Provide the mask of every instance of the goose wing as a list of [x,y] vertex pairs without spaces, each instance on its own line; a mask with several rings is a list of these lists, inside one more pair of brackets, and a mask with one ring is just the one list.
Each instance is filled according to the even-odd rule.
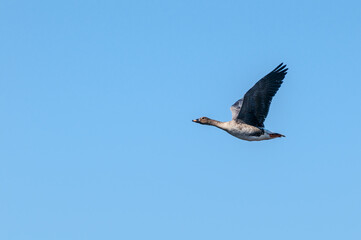
[[243,98],[241,99],[240,99],[233,104],[230,109],[232,113],[232,120],[236,120],[238,116],[242,106],[243,102]]
[[[241,99],[231,106],[232,113],[239,113],[234,120],[240,120],[245,123],[253,126],[260,127],[264,127],[264,121],[268,114],[270,105],[273,97],[277,92],[283,82],[288,69],[282,62],[272,71],[260,80],[245,94],[243,99]],[[239,102],[241,103],[235,106],[233,106]]]

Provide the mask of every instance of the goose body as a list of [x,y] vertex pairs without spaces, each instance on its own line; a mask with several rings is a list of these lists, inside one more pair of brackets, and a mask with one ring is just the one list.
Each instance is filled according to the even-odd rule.
[[234,103],[231,107],[232,116],[232,120],[227,122],[222,122],[205,117],[193,120],[193,122],[199,123],[205,125],[209,125],[217,127],[240,139],[250,141],[258,141],[267,140],[280,137],[285,137],[284,135],[272,132],[264,128],[264,124],[263,123],[268,114],[269,108],[273,97],[279,89],[288,70],[284,64],[282,63],[260,80],[245,94],[243,98]]

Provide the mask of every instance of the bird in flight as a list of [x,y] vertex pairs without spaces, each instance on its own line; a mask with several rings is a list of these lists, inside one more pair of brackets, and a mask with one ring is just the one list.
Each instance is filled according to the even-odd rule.
[[244,97],[236,102],[231,106],[232,120],[227,122],[222,122],[205,117],[193,120],[192,121],[198,124],[215,126],[242,140],[255,141],[267,140],[281,137],[285,137],[284,135],[272,132],[264,128],[264,122],[268,114],[272,99],[282,84],[288,69],[283,63],[282,63],[255,84],[252,88],[248,90]]

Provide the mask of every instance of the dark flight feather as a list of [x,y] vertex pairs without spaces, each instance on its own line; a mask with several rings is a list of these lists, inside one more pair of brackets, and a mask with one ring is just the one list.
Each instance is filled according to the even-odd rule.
[[272,71],[260,80],[244,95],[243,102],[240,109],[236,120],[239,120],[247,124],[258,127],[264,127],[264,121],[268,114],[270,105],[273,97],[277,92],[283,82],[288,69],[282,62]]

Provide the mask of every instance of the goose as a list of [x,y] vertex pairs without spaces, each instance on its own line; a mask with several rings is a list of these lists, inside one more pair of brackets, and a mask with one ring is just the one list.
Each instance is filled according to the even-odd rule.
[[276,68],[261,79],[250,89],[246,93],[244,97],[235,102],[231,107],[232,116],[232,120],[227,122],[222,122],[205,117],[199,118],[191,121],[204,125],[210,125],[219,128],[240,139],[250,141],[259,141],[285,137],[285,136],[279,133],[272,132],[264,128],[264,122],[268,114],[272,99],[282,84],[288,69],[282,62]]

